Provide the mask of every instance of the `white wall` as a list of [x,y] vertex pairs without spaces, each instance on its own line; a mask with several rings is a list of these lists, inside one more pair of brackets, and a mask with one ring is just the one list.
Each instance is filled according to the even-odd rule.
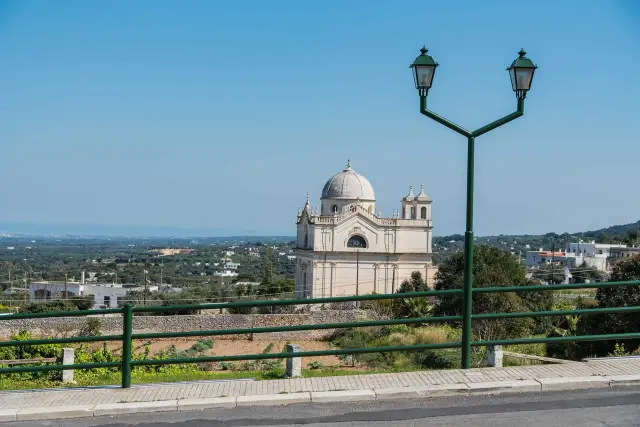
[[570,243],[566,251],[577,254],[579,253],[592,256],[607,258],[610,253],[611,248],[627,247],[623,244],[598,244],[594,242],[582,242],[578,243]]

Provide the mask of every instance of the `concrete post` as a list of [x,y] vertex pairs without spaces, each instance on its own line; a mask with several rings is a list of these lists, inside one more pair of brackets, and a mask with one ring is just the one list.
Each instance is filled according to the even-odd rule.
[[486,345],[486,351],[488,362],[488,366],[493,367],[503,367],[503,350],[501,345]]
[[[299,357],[288,357],[286,361],[286,376],[289,378],[294,378],[301,377],[301,371],[302,359]],[[297,353],[301,351],[300,345],[290,344],[286,344],[286,353]]]
[[[74,348],[63,348],[63,354],[62,365],[74,365]],[[62,370],[62,383],[73,383],[74,381],[73,377],[74,377],[74,370]]]

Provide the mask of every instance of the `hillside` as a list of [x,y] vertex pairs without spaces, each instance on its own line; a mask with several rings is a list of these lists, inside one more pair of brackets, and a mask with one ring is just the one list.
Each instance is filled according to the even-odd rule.
[[[527,250],[536,250],[540,248],[549,249],[564,249],[569,242],[575,242],[579,240],[588,241],[594,240],[600,243],[622,243],[630,245],[640,244],[640,221],[631,224],[615,225],[602,229],[573,233],[548,233],[540,235],[505,235],[476,237],[475,243],[491,245],[516,254],[520,253],[524,254]],[[434,237],[433,242],[436,263],[446,258],[455,252],[462,251],[464,246],[464,237],[461,233],[456,235]]]

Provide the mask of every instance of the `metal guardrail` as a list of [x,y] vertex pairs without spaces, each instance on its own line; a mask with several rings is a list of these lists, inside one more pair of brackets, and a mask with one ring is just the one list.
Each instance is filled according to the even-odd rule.
[[[0,368],[0,374],[23,372],[36,372],[119,367],[122,372],[122,388],[131,387],[131,371],[134,366],[163,365],[231,361],[291,358],[291,353],[269,353],[185,358],[132,360],[132,340],[163,338],[233,335],[380,326],[391,325],[462,321],[464,316],[446,316],[303,325],[190,331],[179,332],[133,333],[133,313],[164,313],[185,310],[196,310],[293,305],[308,305],[360,301],[371,301],[441,296],[463,294],[461,289],[389,294],[380,294],[340,297],[304,299],[242,301],[193,305],[157,306],[132,306],[128,304],[121,308],[66,312],[26,313],[3,316],[1,320],[63,317],[78,317],[102,314],[123,314],[123,331],[120,335],[86,336],[62,338],[35,339],[19,341],[0,341],[0,347],[17,347],[31,345],[79,343],[114,341],[122,341],[122,356],[120,362],[89,363],[65,365],[25,366],[6,368]],[[640,338],[640,331],[628,333],[537,338],[520,338],[510,339],[449,342],[445,343],[371,347],[297,352],[295,357],[306,357],[436,349],[459,348],[466,346],[479,346],[610,340]],[[582,314],[640,313],[640,306],[531,312],[487,313],[472,315],[472,320],[543,317]],[[475,294],[490,293],[552,291],[575,289],[640,286],[640,281],[626,281],[574,284],[515,286],[479,288],[472,290]]]

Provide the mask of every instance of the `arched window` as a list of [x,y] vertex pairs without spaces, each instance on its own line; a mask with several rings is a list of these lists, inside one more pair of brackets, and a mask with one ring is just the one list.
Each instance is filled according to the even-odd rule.
[[427,209],[426,207],[422,207],[421,210],[421,219],[427,219]]
[[358,235],[353,235],[355,236],[350,237],[347,243],[347,247],[354,248],[366,248],[367,246],[366,240],[362,236]]
[[412,206],[411,209],[411,219],[416,219],[416,208]]
[[332,207],[332,211],[334,215],[338,213],[338,206],[334,204]]
[[368,208],[368,212],[371,213],[372,213],[373,206],[372,208],[371,204]]
[[406,206],[403,206],[402,211],[402,218],[406,218]]
[[307,230],[305,230],[304,239],[304,247],[307,248],[308,246],[308,234]]

